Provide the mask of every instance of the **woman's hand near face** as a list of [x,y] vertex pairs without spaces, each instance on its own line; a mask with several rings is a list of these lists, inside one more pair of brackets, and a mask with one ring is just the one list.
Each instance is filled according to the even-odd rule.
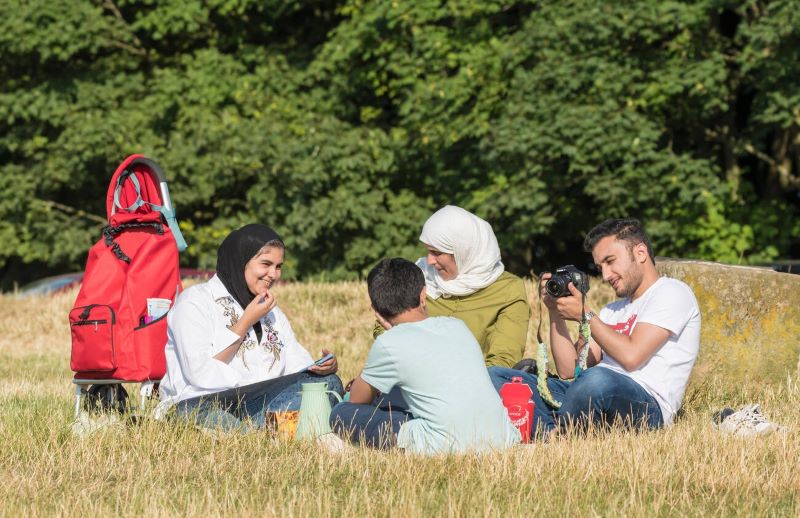
[[265,288],[262,292],[257,294],[244,310],[242,316],[234,325],[230,326],[230,329],[241,336],[246,335],[249,329],[258,322],[272,310],[277,305],[277,301],[275,295]]
[[274,295],[266,289],[261,293],[257,294],[244,310],[241,318],[234,324],[228,327],[229,329],[240,336],[238,340],[222,351],[213,357],[228,364],[238,351],[243,340],[247,335],[251,327],[267,314],[275,307],[277,302]]
[[[323,376],[336,373],[338,369],[338,364],[336,356],[332,356],[334,357],[329,360],[321,365],[314,365],[308,368],[309,371],[319,375]],[[323,357],[326,355],[331,353],[331,351],[324,348],[321,351]]]
[[253,325],[267,315],[277,304],[277,300],[274,294],[270,290],[266,289],[262,292],[257,294],[244,311],[243,317],[248,316],[253,319],[250,325]]

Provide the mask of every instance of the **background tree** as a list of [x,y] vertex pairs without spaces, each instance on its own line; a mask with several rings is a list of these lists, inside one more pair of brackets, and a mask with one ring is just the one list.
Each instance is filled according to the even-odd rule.
[[585,231],[604,217],[630,215],[643,218],[660,254],[735,262],[759,262],[798,254],[797,194],[800,183],[800,17],[794,0],[602,3],[595,1],[394,1],[118,0],[0,0],[0,241],[0,272],[4,286],[61,270],[79,269],[104,220],[104,197],[110,175],[127,153],[144,152],[165,169],[190,249],[182,261],[213,267],[217,242],[233,227],[256,219],[274,225],[289,241],[289,272],[300,277],[338,278],[359,276],[383,255],[419,256],[418,233],[427,215],[446,203],[460,204],[492,222],[509,268],[520,273],[587,259],[577,251]]

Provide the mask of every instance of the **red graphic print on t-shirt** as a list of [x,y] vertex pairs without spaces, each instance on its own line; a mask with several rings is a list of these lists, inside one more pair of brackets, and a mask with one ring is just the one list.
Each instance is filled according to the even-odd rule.
[[625,335],[630,336],[632,330],[638,314],[633,314],[628,320],[624,322],[619,322],[611,327],[617,332]]

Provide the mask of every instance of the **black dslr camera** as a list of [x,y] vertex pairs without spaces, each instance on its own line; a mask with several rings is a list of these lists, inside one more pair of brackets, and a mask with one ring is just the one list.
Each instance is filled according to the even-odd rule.
[[571,281],[575,287],[585,295],[589,289],[589,283],[588,276],[573,265],[567,265],[557,269],[546,283],[545,287],[547,292],[551,297],[556,298],[570,296],[571,294],[567,286]]

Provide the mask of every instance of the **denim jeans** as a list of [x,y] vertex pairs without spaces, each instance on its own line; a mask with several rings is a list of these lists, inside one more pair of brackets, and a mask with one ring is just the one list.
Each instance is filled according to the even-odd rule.
[[489,375],[498,393],[503,385],[514,377],[519,377],[532,389],[534,405],[533,435],[545,434],[559,427],[573,425],[582,430],[591,422],[596,425],[607,426],[619,419],[626,427],[637,428],[658,428],[663,426],[663,418],[657,402],[645,389],[631,378],[622,374],[603,367],[594,367],[586,370],[575,380],[571,382],[555,378],[547,378],[547,385],[554,399],[563,403],[558,410],[552,408],[544,402],[537,390],[537,375],[502,367],[489,367]]
[[343,438],[348,439],[354,444],[362,444],[379,449],[388,449],[395,446],[401,425],[414,417],[405,409],[401,409],[390,405],[380,406],[369,404],[358,404],[343,402],[334,407],[331,414],[330,421],[333,431]]
[[[184,419],[193,419],[194,423],[205,428],[216,428],[226,431],[240,431],[244,432],[265,427],[265,416],[267,412],[299,410],[300,404],[302,383],[326,382],[329,390],[342,394],[343,390],[342,382],[336,374],[321,376],[308,372],[300,372],[265,381],[228,390],[217,393],[181,401],[176,406],[176,415]],[[329,394],[329,399],[332,405],[339,403],[335,396]]]

